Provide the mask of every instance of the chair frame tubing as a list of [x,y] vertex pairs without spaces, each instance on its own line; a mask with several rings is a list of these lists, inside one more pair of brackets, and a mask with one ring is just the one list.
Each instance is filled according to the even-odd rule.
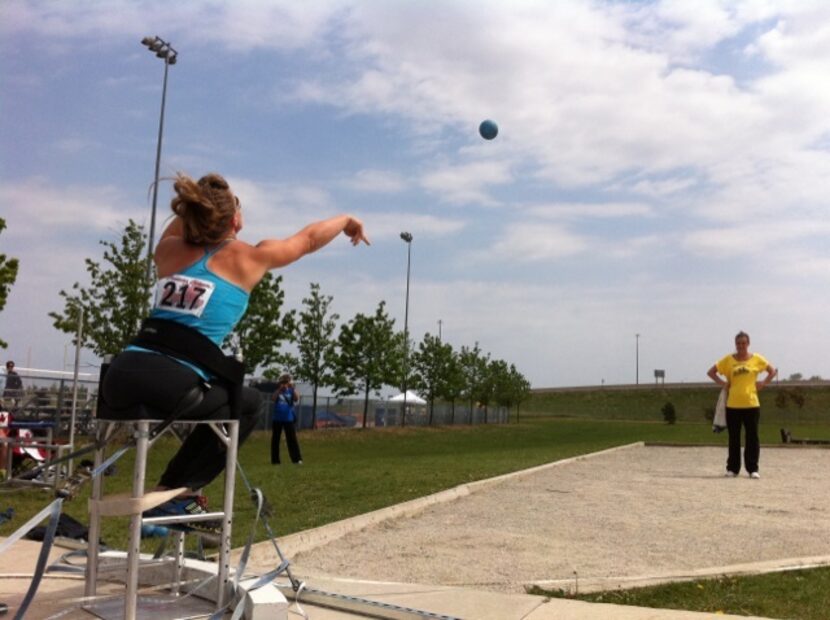
[[[209,424],[214,432],[226,446],[226,460],[222,522],[215,600],[217,611],[225,607],[231,593],[230,572],[230,559],[235,473],[238,450],[239,420],[181,420],[184,424]],[[144,495],[146,467],[149,449],[157,437],[150,439],[151,425],[159,421],[141,419],[117,421],[99,420],[97,438],[108,436],[117,424],[133,424],[136,454],[133,472],[132,497],[141,499]],[[85,597],[96,597],[99,575],[99,542],[101,530],[101,517],[96,504],[103,499],[103,475],[93,478],[90,508],[89,541],[85,574]],[[131,514],[128,543],[124,620],[135,620],[137,614],[142,513]],[[184,557],[183,536],[177,536],[173,580],[173,595],[179,595]],[[95,451],[94,462],[96,468],[104,462],[104,452],[102,448]]]

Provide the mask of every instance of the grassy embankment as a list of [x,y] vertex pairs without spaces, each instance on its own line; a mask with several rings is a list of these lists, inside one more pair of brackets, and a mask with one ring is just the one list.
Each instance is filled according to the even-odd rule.
[[[662,421],[661,409],[668,401],[674,405],[678,422],[706,423],[705,412],[713,409],[719,393],[716,385],[675,384],[665,386],[643,385],[636,387],[609,387],[588,389],[536,390],[521,407],[520,416],[549,416],[586,419]],[[771,386],[761,392],[762,410],[761,423],[765,425],[783,426],[787,428],[804,425],[830,424],[830,384],[805,384],[791,383]]]

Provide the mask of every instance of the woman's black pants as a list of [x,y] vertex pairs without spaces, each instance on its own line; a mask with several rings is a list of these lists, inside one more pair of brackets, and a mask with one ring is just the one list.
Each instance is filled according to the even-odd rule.
[[740,473],[741,467],[741,429],[744,428],[746,433],[744,456],[744,464],[748,473],[757,472],[759,467],[760,441],[758,432],[760,415],[760,407],[750,408],[732,408],[726,407],[726,418],[728,434],[728,451],[727,470],[736,474]]
[[297,437],[295,422],[289,422],[273,421],[271,440],[271,464],[280,464],[279,448],[280,438],[283,429],[285,432],[286,442],[292,463],[297,463],[302,460],[300,449]]
[[[141,404],[158,411],[165,416],[172,412],[185,394],[195,386],[205,384],[192,369],[161,354],[127,351],[116,356],[106,374],[102,386],[103,398],[111,409],[126,409]],[[225,467],[225,445],[208,425],[196,425],[169,463],[159,482],[160,486],[171,488],[186,487],[194,490],[204,487],[219,475]],[[186,420],[209,420],[232,419],[228,391],[220,385],[212,384],[205,388],[203,400],[197,407],[186,414]],[[239,420],[239,445],[245,440],[255,428],[261,402],[261,393],[251,388],[243,388]]]

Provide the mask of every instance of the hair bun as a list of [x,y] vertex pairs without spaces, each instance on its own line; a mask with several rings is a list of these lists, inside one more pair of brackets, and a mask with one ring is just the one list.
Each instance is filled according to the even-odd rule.
[[217,243],[226,237],[236,211],[236,200],[226,180],[218,173],[209,173],[196,181],[184,174],[178,172],[174,185],[176,195],[171,202],[171,210],[182,218],[184,226],[184,238],[190,243],[204,245]]
[[226,180],[221,175],[214,173],[210,173],[201,178],[198,183],[201,186],[206,186],[213,190],[228,190],[229,186]]

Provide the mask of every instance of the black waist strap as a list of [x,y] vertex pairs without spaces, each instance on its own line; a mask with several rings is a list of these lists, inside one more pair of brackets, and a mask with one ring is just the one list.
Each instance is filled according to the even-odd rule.
[[240,403],[240,394],[244,377],[244,364],[233,357],[225,355],[217,345],[208,338],[193,328],[169,320],[149,318],[143,321],[140,331],[130,344],[169,355],[176,358],[193,364],[219,379],[229,389],[231,411],[237,416]]

